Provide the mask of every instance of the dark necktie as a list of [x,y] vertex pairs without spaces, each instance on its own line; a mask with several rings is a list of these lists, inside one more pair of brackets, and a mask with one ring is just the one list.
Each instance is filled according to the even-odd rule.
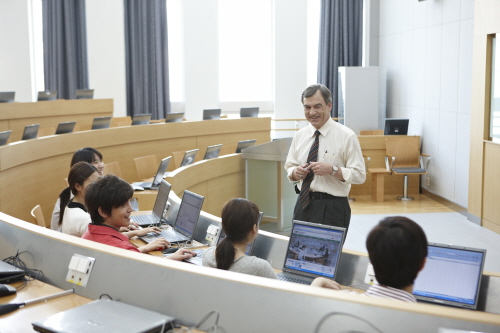
[[[301,189],[300,196],[301,205],[303,209],[307,208],[310,202],[309,191],[310,193],[310,185],[314,176],[314,174],[311,169],[303,181]],[[307,163],[317,162],[318,151],[319,143],[319,138],[320,132],[316,130],[314,134],[315,134],[315,139],[311,148],[308,156]]]

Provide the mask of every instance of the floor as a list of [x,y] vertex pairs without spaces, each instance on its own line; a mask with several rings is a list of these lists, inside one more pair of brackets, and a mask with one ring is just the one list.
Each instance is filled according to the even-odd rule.
[[[349,231],[343,248],[366,252],[365,241],[370,230],[385,216],[402,215],[415,221],[424,229],[429,242],[458,245],[468,247],[487,249],[486,260],[484,270],[491,272],[500,272],[500,235],[467,220],[462,207],[456,206],[429,193],[419,195],[414,201],[404,202],[389,197],[383,202],[378,203],[374,202],[368,197],[360,197],[351,203],[352,216]],[[277,232],[275,223],[261,224],[261,229],[272,232]],[[279,233],[289,235],[289,231]]]

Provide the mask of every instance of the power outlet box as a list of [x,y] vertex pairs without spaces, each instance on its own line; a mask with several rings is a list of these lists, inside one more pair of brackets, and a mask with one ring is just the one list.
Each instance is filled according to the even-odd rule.
[[371,263],[369,263],[367,267],[367,270],[365,276],[364,283],[373,285],[371,284],[377,283],[377,279],[376,281],[374,270],[373,267]]
[[93,266],[95,262],[95,258],[83,256],[84,255],[74,254],[70,261],[68,268],[69,268],[67,276],[66,281],[85,287],[87,285]]

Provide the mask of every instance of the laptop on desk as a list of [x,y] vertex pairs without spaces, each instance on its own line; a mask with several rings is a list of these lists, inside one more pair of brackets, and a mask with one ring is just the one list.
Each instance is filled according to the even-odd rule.
[[151,116],[151,114],[137,114],[132,116],[132,126],[141,125],[146,125],[150,124]]
[[171,156],[170,156],[163,159],[162,160],[155,176],[153,182],[135,182],[131,184],[134,187],[140,187],[144,189],[156,189],[159,187],[171,159]]
[[221,118],[221,109],[204,109],[203,112],[203,120],[217,120]]
[[0,261],[0,284],[12,283],[13,282],[18,281],[24,278],[25,272],[25,271],[17,267],[3,261]]
[[93,119],[92,130],[101,129],[106,129],[110,127],[111,121],[112,116],[106,116],[104,117],[96,117]]
[[26,125],[23,133],[22,140],[26,140],[33,139],[37,138],[38,132],[40,125],[39,124],[35,124],[31,125]]
[[184,117],[184,112],[179,112],[181,113],[170,113],[166,114],[165,122],[182,122]]
[[487,250],[434,243],[429,243],[426,264],[415,280],[413,291],[414,296],[420,301],[457,307],[467,309],[477,309],[484,264]]
[[76,121],[71,121],[69,122],[65,122],[59,123],[55,133],[56,135],[63,134],[72,133],[76,124]]
[[236,152],[237,153],[241,153],[241,150],[250,147],[255,146],[256,140],[257,139],[253,139],[251,140],[247,140],[239,141],[237,145]]
[[147,243],[149,243],[159,237],[163,237],[171,243],[175,244],[176,243],[188,242],[192,241],[194,232],[200,215],[204,197],[189,191],[185,190],[179,209],[175,223],[171,229],[163,230],[160,234],[150,233],[140,238]]
[[217,144],[219,145],[208,146],[203,159],[205,160],[209,159],[216,158],[219,156],[221,148],[222,148],[222,144]]
[[289,241],[282,272],[278,274],[278,278],[283,281],[295,282],[309,285],[316,277],[323,277],[331,279],[335,278],[342,250],[342,245],[345,238],[346,229],[338,227],[294,220],[291,235]]
[[9,131],[0,132],[0,146],[5,145],[9,139],[10,135],[12,131],[11,130],[7,130]]
[[161,224],[165,209],[166,208],[169,195],[171,189],[171,185],[167,182],[165,180],[161,180],[157,195],[153,209],[153,213],[148,215],[139,215],[131,217],[132,221],[138,223],[141,227],[156,226]]

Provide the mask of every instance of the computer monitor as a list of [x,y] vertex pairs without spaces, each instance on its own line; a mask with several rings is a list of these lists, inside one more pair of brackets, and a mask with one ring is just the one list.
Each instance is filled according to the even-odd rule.
[[384,135],[407,135],[408,131],[408,129],[409,119],[385,119],[385,122]]
[[132,116],[132,126],[139,125],[146,125],[150,123],[151,118],[151,114],[138,114]]
[[106,116],[108,117],[96,117],[93,119],[92,130],[101,129],[105,129],[110,127],[111,119],[112,117],[110,116]]
[[203,112],[203,120],[216,120],[220,119],[221,111],[221,109],[204,109]]
[[94,91],[94,89],[77,89],[76,92],[76,99],[93,99]]
[[7,142],[9,138],[12,131],[10,130],[8,131],[6,131],[0,132],[0,146],[5,145]]
[[192,192],[185,190],[181,201],[177,216],[175,223],[176,230],[181,232],[185,235],[189,235],[191,238],[194,233],[201,212],[202,204],[203,206],[204,197]]
[[240,109],[240,118],[247,117],[258,117],[259,111],[259,107],[243,107],[241,108]]
[[165,122],[182,122],[184,117],[184,112],[180,112],[178,113],[169,113],[166,115]]
[[0,92],[0,103],[9,103],[14,102],[15,96],[15,92]]
[[57,96],[57,91],[39,91],[38,94],[38,101],[51,101],[56,100]]
[[189,165],[193,163],[194,163],[197,153],[199,149],[194,149],[186,152],[183,159],[183,160],[181,164],[181,167]]
[[251,139],[253,140],[249,140],[239,141],[236,149],[236,153],[241,153],[241,151],[242,149],[250,147],[255,145],[256,141],[256,139]]
[[466,247],[434,243],[429,243],[427,259],[424,268],[419,273],[415,281],[413,288],[413,293],[417,300],[437,304],[446,305],[468,309],[477,309],[478,300],[486,253],[486,250]]
[[59,123],[55,133],[57,135],[61,134],[72,133],[74,129],[76,122],[77,121],[73,121],[69,122],[65,122]]
[[215,145],[207,147],[207,149],[205,153],[204,160],[213,159],[211,158],[216,158],[219,156],[222,145],[223,144],[217,144],[219,145]]
[[35,124],[31,125],[26,125],[23,133],[22,140],[26,140],[33,139],[37,138],[38,131],[40,126],[39,124]]

